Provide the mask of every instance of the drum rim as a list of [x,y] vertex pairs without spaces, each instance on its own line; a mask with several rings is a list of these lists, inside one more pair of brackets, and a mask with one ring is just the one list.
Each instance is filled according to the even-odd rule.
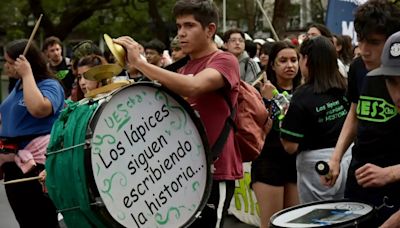
[[[372,211],[366,214],[362,215],[358,218],[357,217],[357,221],[363,221],[368,218],[374,215],[375,210],[374,206],[368,203],[364,202],[360,200],[341,199],[339,200],[331,200],[317,201],[309,203],[298,205],[284,209],[272,215],[269,222],[269,227],[276,228],[288,228],[272,224],[274,220],[279,216],[290,211],[305,207],[321,204],[337,203],[344,202],[359,203],[367,205],[371,207],[372,207]],[[326,225],[322,226],[327,228],[331,227],[338,228],[350,225],[350,224],[355,221],[350,220],[350,221],[339,224]]]
[[[196,111],[190,105],[185,99],[158,83],[153,81],[149,82],[138,82],[121,88],[111,93],[113,95],[118,93],[129,87],[142,86],[146,86],[161,90],[174,99],[177,103],[183,107],[196,127],[203,144],[206,160],[207,175],[206,184],[201,201],[191,217],[180,227],[186,227],[195,221],[202,210],[206,205],[208,199],[211,193],[212,183],[212,178],[211,167],[212,161],[210,148],[205,128],[203,123]],[[85,167],[87,174],[86,180],[88,191],[94,191],[90,196],[91,198],[100,197],[94,177],[91,163],[91,148],[87,148],[90,152],[85,152]],[[97,124],[98,119],[105,107],[107,103],[111,101],[112,97],[111,98],[106,100],[108,101],[99,104],[89,121],[88,127],[87,128],[90,138],[94,132],[96,122]],[[96,209],[92,208],[97,214],[101,213],[107,215],[107,218],[101,220],[108,223],[111,219],[114,223],[113,225],[117,224],[121,227],[125,227],[112,217],[105,205],[101,207],[96,207]]]

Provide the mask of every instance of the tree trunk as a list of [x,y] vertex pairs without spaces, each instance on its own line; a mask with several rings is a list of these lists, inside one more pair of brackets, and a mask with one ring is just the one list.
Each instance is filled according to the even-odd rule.
[[286,27],[288,20],[288,13],[290,6],[290,0],[277,0],[275,1],[274,12],[272,22],[274,29],[281,40],[284,36],[286,31]]
[[153,24],[152,26],[156,35],[157,38],[163,42],[167,46],[169,46],[169,35],[167,29],[166,23],[163,20],[159,12],[159,6],[157,6],[157,1],[159,0],[149,0],[148,3],[148,12],[150,17]]

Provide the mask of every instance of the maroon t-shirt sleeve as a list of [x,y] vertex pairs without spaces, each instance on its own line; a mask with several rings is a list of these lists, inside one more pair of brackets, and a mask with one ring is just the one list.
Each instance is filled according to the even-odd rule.
[[225,85],[227,90],[229,91],[233,88],[234,91],[238,91],[238,90],[234,88],[238,88],[240,78],[239,65],[238,61],[236,57],[230,53],[226,52],[219,52],[221,53],[217,54],[207,66],[207,68],[212,68],[216,70],[221,73],[221,74],[224,78],[227,84]]

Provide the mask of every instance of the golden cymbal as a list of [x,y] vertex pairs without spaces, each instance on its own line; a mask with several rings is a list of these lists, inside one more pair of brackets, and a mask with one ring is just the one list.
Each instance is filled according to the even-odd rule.
[[111,78],[114,76],[116,76],[123,70],[121,66],[117,64],[103,64],[105,65],[100,65],[93,67],[82,75],[86,79],[94,81],[101,81],[105,79]]
[[124,67],[126,63],[125,60],[126,52],[124,48],[120,45],[113,42],[112,39],[108,34],[104,34],[104,39],[109,49],[117,61],[118,64],[122,67]]

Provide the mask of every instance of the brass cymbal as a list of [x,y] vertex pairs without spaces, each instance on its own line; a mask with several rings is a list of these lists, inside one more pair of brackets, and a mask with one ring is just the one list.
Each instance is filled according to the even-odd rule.
[[124,67],[126,63],[125,60],[126,52],[124,48],[120,45],[113,42],[112,39],[108,34],[104,34],[104,39],[109,49],[117,61],[118,64],[122,67]]
[[101,81],[105,79],[111,78],[114,76],[116,76],[123,70],[121,66],[117,64],[103,64],[105,65],[100,65],[93,67],[82,75],[86,79],[94,81]]

